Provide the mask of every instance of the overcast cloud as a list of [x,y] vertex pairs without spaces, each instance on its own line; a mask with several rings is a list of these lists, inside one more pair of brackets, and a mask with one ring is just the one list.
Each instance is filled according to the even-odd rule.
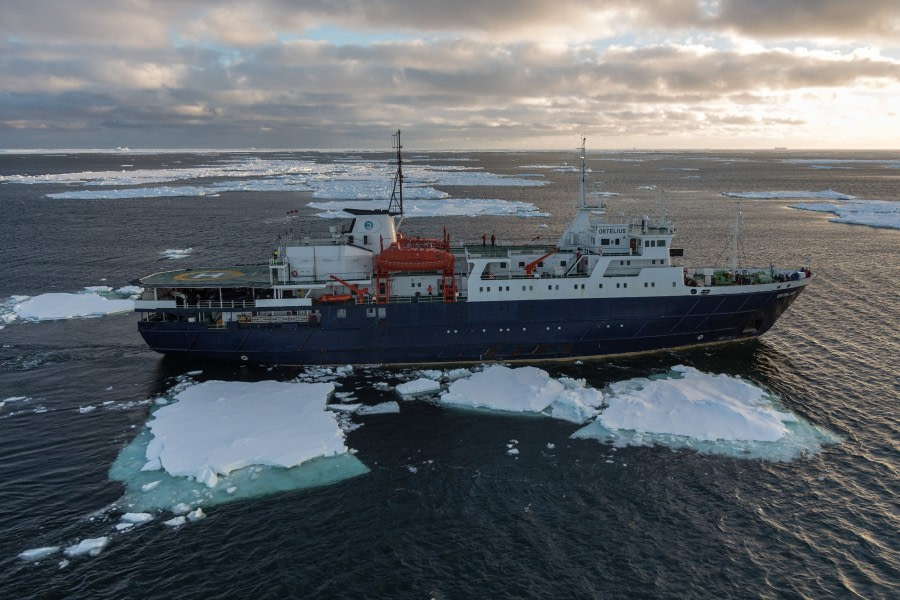
[[234,2],[207,0],[4,0],[0,20],[0,147],[265,148],[385,148],[392,130],[402,128],[409,148],[569,148],[587,134],[592,147],[763,147],[896,148],[900,130],[900,4],[895,0],[606,0],[339,0]]

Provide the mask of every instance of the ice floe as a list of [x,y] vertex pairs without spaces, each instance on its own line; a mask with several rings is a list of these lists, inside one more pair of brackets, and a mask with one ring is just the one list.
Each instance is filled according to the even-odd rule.
[[357,409],[356,414],[361,415],[373,415],[380,414],[399,413],[400,409],[399,404],[395,401],[390,401],[370,406],[361,406]]
[[856,200],[855,196],[849,195],[829,189],[818,191],[767,191],[745,192],[722,192],[723,196],[748,199],[804,199],[808,198],[813,199],[844,200]]
[[[843,159],[821,158],[798,159],[786,159],[782,162],[793,164],[809,165],[812,168],[851,168],[855,166],[879,166],[896,169],[900,167],[900,160],[894,159]],[[839,167],[833,165],[841,165]]]
[[440,397],[439,402],[446,405],[528,414],[540,414],[577,423],[583,423],[597,415],[603,399],[599,391],[586,386],[584,382],[566,378],[554,379],[544,370],[534,367],[523,367],[514,369],[501,365],[491,365],[467,378],[454,381]]
[[[478,199],[431,199],[421,200],[404,198],[404,214],[407,218],[416,217],[461,216],[489,216],[546,217],[547,213],[540,212],[535,205],[528,202]],[[321,211],[317,216],[324,218],[347,218],[352,216],[343,209],[369,210],[383,208],[384,200],[369,200],[340,201],[322,202],[312,202],[307,205]]]
[[129,286],[115,290],[107,286],[91,286],[78,293],[46,293],[31,297],[27,296],[13,296],[0,305],[0,323],[11,323],[16,320],[27,321],[45,321],[96,317],[118,313],[134,311],[133,297],[139,294],[143,289],[133,286]]
[[789,205],[793,209],[833,213],[837,217],[829,220],[834,223],[855,224],[864,225],[872,227],[900,229],[900,202],[895,201],[854,200],[856,201],[840,202],[803,203]]
[[60,546],[45,546],[22,551],[18,556],[20,559],[31,562],[36,562],[60,552]]
[[606,399],[607,406],[596,420],[573,434],[574,438],[593,438],[619,445],[661,445],[676,448],[689,448],[703,452],[777,461],[792,460],[807,452],[816,452],[824,446],[839,441],[838,437],[810,424],[782,408],[774,397],[760,387],[736,377],[703,373],[691,367],[677,366],[662,377],[638,378],[611,384]]
[[775,397],[762,388],[737,377],[704,373],[691,367],[677,366],[666,374],[612,383],[604,393],[586,386],[583,380],[551,377],[546,371],[532,367],[511,368],[494,364],[452,383],[439,399],[441,404],[516,413],[542,415],[586,425],[573,434],[573,438],[591,438],[621,446],[661,445],[676,448],[689,448],[704,453],[779,461],[793,460],[805,453],[818,452],[823,446],[840,442],[839,437],[811,424],[782,408]]
[[99,555],[109,542],[109,536],[85,539],[78,543],[70,546],[64,550],[64,554],[68,557],[89,556],[94,557]]
[[[216,196],[227,192],[306,191],[317,199],[382,199],[382,204],[390,195],[390,183],[393,166],[390,161],[350,158],[329,162],[257,158],[236,158],[220,164],[181,168],[69,173],[40,175],[12,175],[0,177],[0,182],[29,185],[56,184],[80,185],[91,188],[51,193],[47,197],[62,200],[78,200]],[[547,183],[538,175],[510,176],[486,172],[477,167],[417,165],[409,165],[405,174],[405,195],[410,199],[441,199],[449,195],[433,186],[505,186],[526,187],[541,186]],[[149,186],[196,179],[213,180],[209,183]]]
[[161,252],[161,253],[165,258],[173,260],[181,259],[190,256],[193,251],[192,247],[181,249],[167,249]]
[[169,510],[177,514],[188,513],[199,507],[281,491],[328,484],[369,471],[348,449],[336,414],[326,409],[326,403],[334,388],[331,382],[314,383],[265,381],[255,383],[214,381],[195,384],[186,379],[173,388],[171,402],[156,408],[147,424],[133,441],[122,450],[110,470],[110,478],[126,483],[126,493],[120,504],[129,511]]
[[[440,375],[435,378],[421,377],[411,381],[398,384],[395,389],[398,394],[411,397],[435,393],[441,391]],[[465,375],[468,376],[468,371]]]

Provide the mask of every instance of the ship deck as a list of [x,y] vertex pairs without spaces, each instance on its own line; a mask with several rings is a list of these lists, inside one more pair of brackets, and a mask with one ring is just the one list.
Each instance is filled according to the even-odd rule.
[[141,282],[144,287],[157,288],[226,288],[255,287],[270,287],[269,265],[246,265],[191,268],[157,273],[141,278]]

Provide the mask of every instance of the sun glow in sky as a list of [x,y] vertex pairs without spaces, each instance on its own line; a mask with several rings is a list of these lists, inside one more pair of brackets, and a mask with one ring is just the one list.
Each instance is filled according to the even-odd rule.
[[400,127],[410,149],[567,149],[584,133],[594,148],[898,148],[900,128],[900,4],[894,0],[478,0],[83,0],[8,0],[0,17],[0,148],[386,148],[390,132]]

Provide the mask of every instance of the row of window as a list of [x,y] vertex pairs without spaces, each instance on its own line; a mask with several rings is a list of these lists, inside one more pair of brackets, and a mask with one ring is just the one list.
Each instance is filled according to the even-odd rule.
[[[479,292],[492,292],[492,286],[479,286]],[[627,282],[616,282],[616,288],[620,289],[629,287]],[[551,284],[546,287],[550,291],[555,291],[559,290],[559,284]],[[506,291],[510,291],[510,286],[501,286],[496,286],[496,290],[501,292]],[[521,286],[521,291],[533,291],[533,285],[525,285]],[[585,289],[585,284],[575,284],[572,289]],[[655,282],[644,282],[644,287],[655,287]],[[598,284],[598,289],[603,289],[603,284],[602,283]],[[672,281],[672,287],[676,287],[676,282]]]

